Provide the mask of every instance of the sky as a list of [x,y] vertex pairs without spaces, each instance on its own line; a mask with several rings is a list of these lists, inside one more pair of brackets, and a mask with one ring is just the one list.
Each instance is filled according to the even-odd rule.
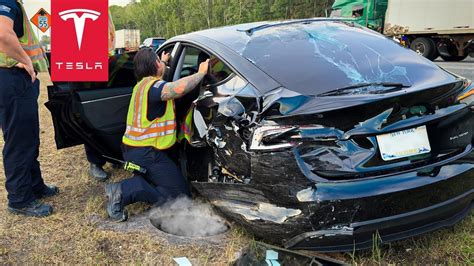
[[[23,0],[24,6],[28,15],[29,19],[30,18],[41,8],[43,8],[50,13],[51,13],[50,4],[50,0]],[[131,0],[109,0],[109,6],[114,5],[118,5],[123,6],[127,5],[130,1]],[[37,34],[38,32],[40,39],[43,34],[42,32],[38,30]],[[49,35],[49,29],[45,34]],[[33,27],[36,29],[35,25]],[[76,0],[79,1],[81,0]]]

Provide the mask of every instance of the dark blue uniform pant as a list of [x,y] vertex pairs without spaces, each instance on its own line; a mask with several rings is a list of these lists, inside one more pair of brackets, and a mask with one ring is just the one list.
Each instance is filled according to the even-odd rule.
[[188,196],[190,195],[186,181],[181,172],[174,162],[169,158],[165,152],[157,150],[153,148],[133,148],[125,147],[123,153],[125,161],[130,161],[143,167],[148,170],[146,176],[137,175],[121,182],[122,193],[124,206],[137,202],[144,202],[159,205],[170,199],[183,195]]
[[106,162],[105,158],[91,147],[86,144],[84,146],[87,159],[90,163],[95,164],[99,166],[104,166]]
[[2,128],[4,141],[3,156],[3,160],[6,179],[6,187],[8,194],[9,206],[16,208],[21,208],[36,199],[35,194],[38,195],[45,189],[38,160],[40,140],[39,137],[39,118],[38,113],[39,79],[32,83],[31,78],[24,70],[17,68],[8,69],[4,68],[0,68],[0,121]]

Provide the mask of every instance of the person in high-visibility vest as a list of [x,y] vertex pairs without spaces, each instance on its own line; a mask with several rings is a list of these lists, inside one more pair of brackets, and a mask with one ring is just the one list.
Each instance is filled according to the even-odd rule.
[[[166,150],[171,148],[178,140],[179,128],[187,129],[191,126],[179,127],[175,112],[175,100],[189,93],[198,86],[208,72],[209,60],[202,62],[199,66],[198,73],[183,78],[174,82],[168,82],[161,80],[169,58],[169,54],[163,53],[160,60],[152,49],[148,48],[139,51],[134,57],[134,69],[138,82],[134,88],[129,107],[122,149],[125,161],[132,162],[146,169],[147,173],[143,176],[138,175],[120,182],[106,185],[106,193],[108,198],[107,211],[110,217],[117,221],[123,221],[127,219],[127,214],[124,210],[124,206],[137,202],[147,202],[156,206],[181,195],[189,195],[187,184],[178,167],[167,155]],[[192,119],[185,119],[184,123],[190,123]],[[189,134],[189,129],[183,135]]]
[[0,0],[0,123],[2,128],[4,141],[3,158],[6,180],[6,189],[8,193],[8,210],[13,213],[29,216],[42,217],[50,215],[53,211],[52,205],[41,203],[38,199],[56,195],[59,191],[57,187],[44,184],[38,160],[40,139],[39,134],[38,100],[40,84],[36,76],[37,72],[48,72],[48,62],[43,49],[29,21],[21,0]]

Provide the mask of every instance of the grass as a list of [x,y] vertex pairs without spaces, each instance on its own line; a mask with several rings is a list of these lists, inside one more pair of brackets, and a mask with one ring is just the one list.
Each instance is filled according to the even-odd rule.
[[[241,228],[236,227],[232,229],[227,241],[218,246],[211,246],[192,244],[178,245],[170,243],[164,239],[154,238],[148,234],[134,233],[125,233],[100,230],[91,218],[95,215],[106,217],[103,184],[93,180],[87,175],[88,166],[82,146],[61,150],[56,149],[54,141],[54,133],[50,114],[43,104],[47,99],[46,87],[48,76],[41,76],[42,84],[42,91],[40,102],[41,140],[40,160],[45,180],[60,187],[61,195],[45,201],[54,204],[55,214],[43,219],[21,217],[10,214],[6,211],[7,202],[4,182],[3,165],[0,165],[0,181],[2,185],[0,189],[0,263],[15,264],[43,264],[60,263],[77,264],[120,263],[173,265],[172,257],[187,257],[196,265],[225,265],[233,261],[240,250],[254,240]],[[408,263],[425,264],[474,264],[474,216],[472,214],[456,226],[407,240],[396,242],[388,246],[374,246],[373,250],[343,254],[331,254],[331,256],[355,264],[404,264]],[[113,173],[112,180],[116,181],[128,176],[121,171],[107,167],[108,171]],[[140,212],[147,207],[141,203],[130,207],[132,215]],[[0,141],[1,148],[4,141]]]

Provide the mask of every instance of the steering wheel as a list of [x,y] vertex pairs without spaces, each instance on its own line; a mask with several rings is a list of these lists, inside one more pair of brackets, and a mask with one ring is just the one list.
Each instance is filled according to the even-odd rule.
[[[181,73],[181,77],[185,76],[189,76],[194,74],[198,72],[195,68],[191,67],[184,67],[183,69],[182,67]],[[189,71],[189,74],[183,75],[183,71],[184,73],[185,71]]]

